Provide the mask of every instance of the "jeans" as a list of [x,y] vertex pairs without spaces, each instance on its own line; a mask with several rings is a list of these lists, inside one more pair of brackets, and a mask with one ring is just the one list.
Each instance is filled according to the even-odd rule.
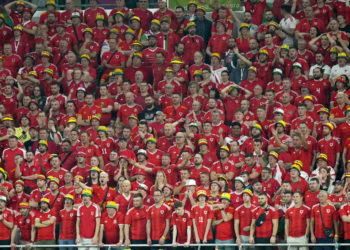
[[[235,240],[234,239],[226,240],[221,240],[217,239],[216,238],[215,243],[220,244],[234,244],[235,242]],[[218,248],[216,249],[221,250],[234,250],[235,247],[233,246],[218,246]]]
[[[58,243],[60,244],[58,245],[75,245],[75,240],[73,239],[59,239]],[[72,247],[61,247],[58,249],[63,250],[74,250],[74,248]]]
[[[11,240],[0,240],[0,245],[10,245],[11,244]],[[10,248],[0,248],[5,250],[9,250],[12,248],[8,247]]]
[[[159,247],[155,247],[151,246],[150,249],[153,250],[162,250],[167,248],[163,247],[165,248]],[[170,239],[166,239],[164,244],[171,244],[171,240]],[[152,245],[157,244],[159,244],[159,241],[155,240],[152,240]]]
[[[316,243],[318,244],[329,243],[333,243],[333,239],[331,238],[316,238]],[[332,246],[321,246],[323,245],[319,246],[313,247],[314,250],[332,250],[335,248]]]
[[[270,244],[270,238],[262,238],[256,237],[255,240],[255,244]],[[255,249],[264,250],[273,250],[273,247],[267,246],[262,246],[260,247],[255,247]]]

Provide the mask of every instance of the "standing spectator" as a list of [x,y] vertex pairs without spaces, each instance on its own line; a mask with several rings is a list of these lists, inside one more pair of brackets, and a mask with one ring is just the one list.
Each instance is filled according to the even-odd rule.
[[[266,193],[261,193],[258,197],[258,202],[259,206],[253,211],[253,218],[251,223],[250,232],[250,237],[249,242],[252,244],[257,243],[272,243],[270,244],[276,243],[277,232],[278,228],[278,214],[276,209],[272,207],[268,204],[268,197]],[[256,249],[272,250],[274,248],[269,246],[270,247],[260,247]]]
[[[129,209],[129,210],[126,214],[124,225],[124,232],[125,240],[124,244],[126,248],[131,244],[146,244],[147,242],[146,223],[147,225],[147,213],[148,207],[143,205],[143,197],[140,193],[136,193],[133,198],[133,208]],[[138,248],[142,250],[149,248]]]
[[[294,206],[290,207],[285,214],[285,235],[288,243],[307,244],[308,242],[308,238],[310,226],[310,210],[307,206],[303,205],[303,197],[301,193],[297,191],[293,195]],[[291,250],[307,250],[307,247],[291,247]]]
[[234,228],[236,236],[236,242],[239,246],[242,243],[249,243],[250,227],[253,217],[253,211],[255,211],[256,206],[251,203],[251,201],[253,197],[253,193],[250,189],[246,189],[242,192],[243,200],[243,204],[236,208],[234,216]]
[[8,207],[7,209],[7,198],[4,196],[0,196],[0,229],[1,233],[0,240],[0,245],[10,245],[11,241],[11,231],[14,225],[14,218],[12,212]]
[[123,242],[123,238],[124,234],[123,229],[124,219],[124,215],[118,211],[117,204],[113,201],[108,201],[106,207],[106,212],[102,214],[101,220],[100,231],[99,242],[99,246],[102,247],[103,245],[103,238],[104,240],[105,238],[104,243],[109,244],[116,244],[117,247],[120,247]]
[[[325,243],[333,243],[333,237],[337,243],[339,235],[338,230],[337,211],[333,205],[329,203],[328,198],[328,193],[325,191],[321,191],[318,197],[319,199],[319,203],[313,206],[311,212],[311,220],[310,225],[311,239],[312,243],[316,243],[320,244]],[[326,247],[319,246],[315,249],[330,250],[334,248],[330,246]]]
[[[184,244],[184,247],[188,247],[192,241],[191,239],[192,223],[190,212],[184,209],[184,207],[183,203],[178,201],[174,205],[174,210],[175,210],[172,215],[172,219],[171,223],[173,227],[173,244],[172,242],[173,247],[177,247],[178,244]],[[182,248],[185,249],[187,248]]]
[[[231,201],[230,197],[231,198],[229,193],[223,193],[220,198],[221,204],[218,205],[218,210],[217,208],[214,212],[214,217],[213,226],[216,226],[216,241],[214,242],[221,244],[233,244],[234,242],[234,230],[232,226],[233,225],[234,211],[235,213],[234,207],[230,206]],[[227,247],[218,247],[219,250],[232,250],[235,248],[226,246]]]
[[[99,234],[101,213],[98,205],[92,202],[92,198],[93,198],[91,190],[86,189],[81,192],[82,204],[78,209],[77,213],[76,234],[76,242],[78,246],[81,246],[81,249],[88,249],[93,250],[98,249],[97,246],[99,238],[98,239]],[[84,245],[96,245],[96,247],[84,247]]]
[[[77,210],[73,207],[74,203],[74,196],[70,194],[66,194],[63,199],[64,207],[63,209],[59,211],[59,215],[61,223],[61,229],[59,237],[59,245],[75,245],[76,233],[76,232]],[[67,248],[62,247],[63,250],[74,250],[71,247]]]
[[202,243],[203,244],[209,243],[213,243],[212,222],[214,218],[214,213],[211,207],[212,206],[207,205],[206,203],[208,199],[207,191],[203,190],[199,190],[196,194],[198,203],[200,204],[192,206],[191,213],[192,220],[195,239],[195,242],[198,244]]
[[[155,244],[160,244],[162,245],[169,241],[170,217],[171,219],[171,208],[163,202],[164,194],[159,190],[154,190],[153,197],[155,204],[151,206],[147,212],[147,223],[146,227],[147,233],[147,241],[148,245]],[[152,250],[158,249],[159,248],[151,247]]]
[[[36,230],[36,240],[35,245],[54,245],[55,243],[55,229],[56,219],[55,215],[50,209],[50,202],[51,201],[46,198],[41,198],[39,204],[39,208],[40,208],[39,212],[35,215],[35,221],[34,226]],[[52,248],[45,248],[50,250],[54,250],[56,248],[50,247]]]

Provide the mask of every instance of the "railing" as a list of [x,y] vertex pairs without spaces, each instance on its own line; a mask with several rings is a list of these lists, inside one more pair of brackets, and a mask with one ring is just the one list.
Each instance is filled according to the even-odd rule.
[[[214,247],[225,246],[238,247],[239,250],[241,250],[245,247],[265,247],[269,246],[269,247],[273,246],[290,247],[302,247],[323,246],[334,247],[336,250],[340,247],[350,247],[350,243],[332,243],[324,244],[326,243],[320,244],[313,243],[303,244],[290,244],[286,243],[266,244],[248,244],[242,243],[241,245],[233,244],[221,244],[210,243],[206,244],[191,244],[190,247],[201,247]],[[93,247],[95,248],[99,246],[96,245],[35,245],[35,248],[57,248],[62,247],[66,248]],[[134,244],[136,245],[131,245],[127,247],[127,248],[150,247],[149,245],[145,244]],[[162,248],[167,247],[172,247],[172,244],[165,244],[163,245],[155,244],[151,246],[154,247],[158,247]],[[105,244],[104,247],[108,248],[117,246],[114,244]],[[16,248],[27,248],[27,245],[16,245]],[[3,248],[9,248],[9,245],[0,245],[0,249]],[[185,245],[179,244],[178,247],[181,247]],[[125,249],[124,245],[123,248]]]

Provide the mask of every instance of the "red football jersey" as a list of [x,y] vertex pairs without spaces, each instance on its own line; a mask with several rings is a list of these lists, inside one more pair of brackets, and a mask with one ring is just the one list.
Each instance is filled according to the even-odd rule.
[[[0,239],[1,241],[6,240],[10,240],[11,238],[11,229],[10,229],[6,226],[5,225],[3,221],[0,221],[0,230],[1,234],[0,235]],[[2,215],[3,219],[4,220],[10,223],[14,223],[14,218],[12,210],[9,209],[5,207],[6,208],[2,211]]]
[[[55,240],[55,223],[54,223],[49,226],[40,228],[37,228],[37,235],[36,233],[37,238],[36,238],[38,241],[43,240]],[[51,219],[51,218],[56,216],[54,214],[50,209],[48,212],[44,212],[40,211],[36,214],[35,219],[39,219],[41,221],[47,221]]]
[[252,205],[249,208],[245,207],[243,204],[236,208],[234,215],[235,220],[238,219],[240,220],[239,225],[240,231],[240,235],[245,236],[249,236],[250,232],[244,231],[244,228],[251,225],[251,222],[253,218],[253,211],[255,210],[256,206]]
[[324,227],[322,224],[320,210],[319,204],[315,204],[317,205],[314,205],[311,211],[311,218],[315,218],[315,237],[318,238],[326,238],[325,234],[324,233],[324,228],[333,228],[333,220],[337,220],[337,212],[334,206],[330,204],[328,204],[325,206],[321,206],[321,209]]
[[[272,231],[273,227],[272,220],[276,219],[277,221],[278,219],[278,213],[276,209],[274,207],[270,206],[269,206],[267,211],[266,214],[266,218],[264,222],[260,227],[256,227],[256,229],[255,236],[261,238],[270,238],[272,235]],[[262,213],[266,210],[260,207],[257,207],[253,212],[253,219],[257,220]]]
[[76,237],[76,226],[77,214],[77,210],[74,208],[69,211],[66,210],[68,209],[62,209],[59,213],[61,224],[61,229],[59,237],[59,239],[75,239]]
[[171,223],[172,226],[176,226],[177,230],[177,237],[176,242],[180,244],[187,242],[187,227],[192,226],[192,221],[190,212],[186,211],[184,211],[184,215],[183,216],[179,216],[174,212],[173,211]]
[[286,221],[288,218],[289,222],[289,236],[294,237],[300,237],[305,235],[306,233],[306,227],[307,221],[310,217],[310,208],[304,205],[300,206],[302,207],[297,208],[293,206],[286,210],[285,217]]
[[[340,217],[345,216],[349,216],[350,214],[350,206],[349,204],[346,204],[342,205],[339,211],[339,213]],[[350,223],[348,222],[344,222],[343,220],[344,232],[344,240],[346,240],[350,239]]]
[[95,231],[96,223],[96,219],[101,217],[101,214],[100,209],[98,205],[92,202],[89,206],[83,205],[79,207],[77,213],[77,217],[80,218],[80,236],[83,238],[93,238]]
[[[202,208],[198,205],[193,205],[191,211],[191,218],[195,221],[198,234],[200,239],[203,240],[207,224],[209,219],[214,219],[214,212],[211,207],[212,206],[206,205]],[[208,241],[213,239],[213,235],[211,227],[210,228],[207,237]]]
[[[163,203],[158,209],[155,204],[149,207],[148,211],[147,212],[147,220],[151,220],[151,239],[156,241],[160,240],[163,234],[165,229],[166,221],[171,219],[171,208],[167,205]],[[169,236],[168,234],[167,239]]]
[[[216,239],[222,240],[223,241],[233,239],[235,238],[235,236],[233,228],[233,224],[234,220],[233,219],[229,221],[226,221],[228,222],[223,221],[218,225],[216,227]],[[226,214],[234,216],[235,210],[233,207],[230,206],[224,209]],[[215,220],[219,220],[223,219],[221,210],[217,209],[214,213]]]
[[106,213],[108,212],[103,213],[101,219],[101,225],[104,225],[104,229],[105,243],[108,244],[115,244],[119,242],[119,225],[125,224],[124,223],[124,218],[123,214],[118,211],[117,211],[113,217],[111,217]]
[[147,213],[148,207],[146,206],[142,206],[144,207],[140,209],[132,207],[127,213],[125,217],[125,223],[123,224],[130,225],[130,232],[129,236],[131,240],[146,240],[147,236],[146,233]]

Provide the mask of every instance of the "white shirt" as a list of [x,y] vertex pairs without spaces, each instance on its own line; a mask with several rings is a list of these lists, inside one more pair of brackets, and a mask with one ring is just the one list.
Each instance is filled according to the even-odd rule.
[[350,77],[350,66],[348,65],[343,66],[345,67],[341,67],[337,64],[338,65],[334,65],[331,70],[330,77],[330,78],[334,78],[338,77],[342,75],[348,75],[346,76]]
[[[282,18],[279,24],[282,29],[285,30],[291,29],[295,29],[297,24],[298,24],[298,20],[296,19],[292,16],[291,16],[287,18]],[[283,43],[289,45],[289,46],[293,46],[294,40],[293,42],[293,37],[287,34],[286,35],[287,37],[285,38]]]

